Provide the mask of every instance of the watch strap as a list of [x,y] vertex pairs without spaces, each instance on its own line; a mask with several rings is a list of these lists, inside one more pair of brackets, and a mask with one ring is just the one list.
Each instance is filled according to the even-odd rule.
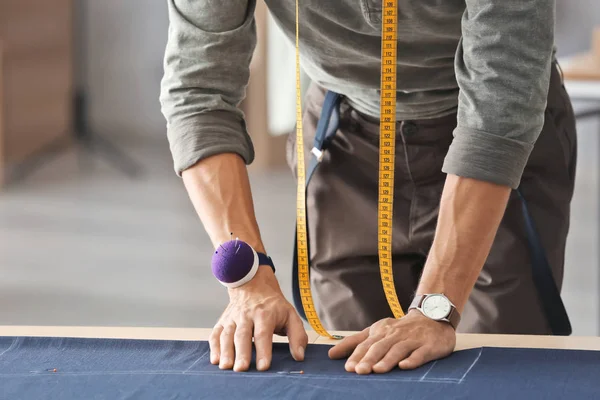
[[461,317],[458,311],[455,306],[451,305],[451,310],[448,317],[447,316],[448,321],[452,326],[456,331],[461,319]]
[[421,304],[426,295],[415,295],[409,307],[409,310],[413,309],[417,309],[421,307]]
[[262,265],[267,265],[271,267],[274,273],[276,272],[274,264],[272,260],[269,256],[265,254],[260,252],[256,252],[258,256],[259,266]]

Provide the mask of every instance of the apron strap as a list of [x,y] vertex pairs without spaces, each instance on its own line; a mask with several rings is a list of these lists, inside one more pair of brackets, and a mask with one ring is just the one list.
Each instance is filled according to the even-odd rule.
[[564,305],[559,291],[556,284],[543,246],[540,239],[533,220],[528,208],[526,199],[518,188],[516,191],[521,201],[522,211],[530,253],[532,270],[532,277],[540,298],[545,314],[553,335],[564,336],[569,336],[572,332],[572,328]]
[[[318,167],[328,146],[334,138],[338,128],[340,119],[340,101],[342,96],[329,90],[326,94],[316,131],[308,169],[306,176],[306,187],[307,187],[314,173]],[[294,236],[294,242],[292,280],[292,288],[294,305],[301,317],[305,320],[307,319],[305,314],[300,295],[298,273],[297,224]],[[310,269],[310,245],[308,223],[308,210],[306,210],[307,226],[306,238],[308,263]]]

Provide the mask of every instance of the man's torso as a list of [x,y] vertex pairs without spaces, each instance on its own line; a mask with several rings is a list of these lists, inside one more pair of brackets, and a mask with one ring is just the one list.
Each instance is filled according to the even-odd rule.
[[[300,40],[302,63],[304,69],[314,82],[346,96],[355,109],[365,114],[378,117],[381,59],[381,32],[382,0],[338,0],[334,1],[302,0],[300,4]],[[465,9],[464,0],[400,0],[398,8],[397,97],[398,119],[417,119],[439,117],[456,111],[458,90],[454,69],[454,58],[461,35],[461,18]],[[295,0],[265,0],[272,15],[279,26],[290,40],[295,40]]]

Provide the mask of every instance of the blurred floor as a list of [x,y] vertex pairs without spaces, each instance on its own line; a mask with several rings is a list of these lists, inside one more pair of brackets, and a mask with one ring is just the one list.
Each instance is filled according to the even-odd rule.
[[[144,164],[146,178],[130,182],[101,161],[92,161],[93,169],[80,172],[73,152],[58,158],[21,184],[0,195],[0,324],[35,325],[86,325],[211,327],[227,303],[226,291],[212,277],[209,266],[212,247],[190,204],[180,180],[174,175],[166,142],[123,144],[134,158]],[[596,121],[579,123],[579,167],[563,294],[577,335],[597,335],[599,326],[598,197],[597,177],[598,139],[600,128]],[[252,176],[255,202],[264,240],[278,267],[278,275],[286,295],[291,299],[291,279],[290,266],[294,225],[295,185],[287,169]]]

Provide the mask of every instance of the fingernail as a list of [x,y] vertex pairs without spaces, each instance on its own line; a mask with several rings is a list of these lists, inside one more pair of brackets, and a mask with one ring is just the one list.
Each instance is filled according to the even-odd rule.
[[231,363],[231,359],[229,358],[222,358],[221,361],[220,366],[223,368],[228,367]]
[[352,370],[354,370],[356,366],[356,362],[352,361],[348,361],[346,364],[346,368]]
[[370,369],[370,365],[366,363],[362,362],[358,364],[356,368],[358,370],[364,370],[369,371]]
[[238,360],[235,362],[234,369],[239,369],[244,367],[245,365],[245,361],[243,360]]
[[303,359],[305,354],[305,350],[302,346],[298,348],[298,354],[301,359]]
[[260,359],[258,362],[257,366],[259,370],[263,370],[266,369],[267,365],[267,361],[264,359]]

